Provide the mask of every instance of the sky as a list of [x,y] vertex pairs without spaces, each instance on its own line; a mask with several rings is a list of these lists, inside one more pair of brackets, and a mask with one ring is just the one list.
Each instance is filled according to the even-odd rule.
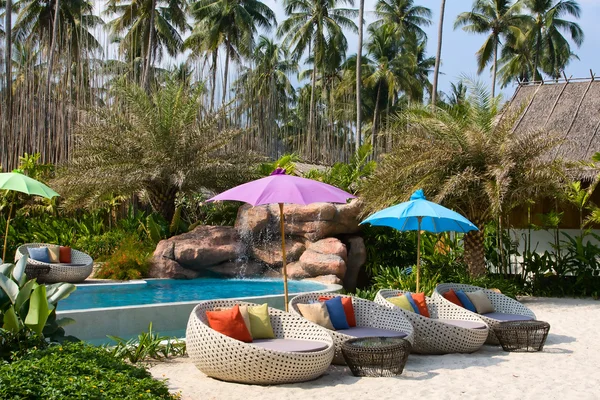
[[[459,80],[461,76],[477,77],[477,68],[475,54],[484,42],[485,36],[466,33],[460,29],[455,31],[453,27],[455,19],[460,13],[471,9],[473,3],[469,0],[447,0],[446,5],[442,54],[441,74],[439,80],[439,86],[441,91],[449,91],[450,83]],[[590,68],[600,77],[600,0],[579,0],[582,13],[579,23],[585,34],[585,41],[579,50],[572,44],[575,53],[580,57],[579,61],[575,60],[567,68],[565,72],[568,77],[579,78],[590,76]],[[425,29],[429,39],[427,51],[429,55],[435,56],[437,44],[437,33],[440,8],[440,0],[416,0],[415,3],[430,8],[433,13],[433,24]],[[275,11],[278,23],[286,19],[281,0],[262,0]],[[373,12],[376,0],[365,0],[365,19],[367,25],[375,19]],[[357,34],[347,33],[349,46],[347,54],[355,54],[357,45]],[[512,96],[515,86],[509,86],[501,91],[505,98]],[[484,71],[478,78],[482,81],[491,83],[490,72]],[[358,7],[358,0],[354,6]]]

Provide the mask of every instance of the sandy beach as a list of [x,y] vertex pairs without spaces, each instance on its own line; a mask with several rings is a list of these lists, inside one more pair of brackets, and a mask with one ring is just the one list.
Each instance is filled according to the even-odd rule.
[[259,400],[270,399],[288,399],[292,400],[311,399],[343,400],[360,399],[399,399],[403,398],[434,399],[600,399],[600,354],[598,342],[598,330],[600,326],[600,302],[587,299],[525,298],[523,302],[536,313],[538,319],[550,322],[551,328],[543,353],[506,353],[498,346],[485,346],[475,354],[452,354],[440,356],[423,356],[411,354],[402,376],[387,378],[359,378],[352,376],[347,367],[331,366],[325,375],[315,381],[267,387],[223,382],[208,377],[195,368],[187,357],[151,365],[150,372],[158,379],[168,379],[168,383],[173,392],[180,392],[183,399],[196,400],[229,399]]

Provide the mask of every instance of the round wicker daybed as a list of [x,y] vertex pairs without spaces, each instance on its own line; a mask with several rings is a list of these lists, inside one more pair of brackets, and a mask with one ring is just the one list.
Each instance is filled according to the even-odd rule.
[[[497,292],[483,288],[464,284],[450,283],[445,283],[437,285],[432,295],[435,299],[459,310],[466,312],[479,318],[485,322],[489,327],[488,337],[485,343],[498,345],[499,342],[493,330],[494,327],[505,321],[534,320],[536,319],[535,313],[516,300]],[[473,292],[481,289],[486,295],[494,307],[495,313],[483,314],[474,313],[447,300],[442,295],[451,289],[460,290],[464,292]]]
[[352,328],[345,330],[327,330],[333,338],[335,345],[335,355],[333,364],[346,365],[341,349],[342,343],[350,339],[367,336],[389,336],[389,332],[394,336],[397,331],[399,336],[413,344],[413,327],[403,314],[397,310],[385,307],[368,300],[351,296],[335,294],[328,292],[312,292],[296,296],[289,301],[289,312],[302,316],[297,306],[300,303],[308,303],[316,301],[321,297],[331,297],[335,296],[346,297],[351,297],[356,319],[356,328]]
[[[71,253],[71,263],[67,264],[61,263],[45,263],[28,258],[27,264],[25,272],[29,279],[36,278],[38,283],[55,283],[59,282],[78,283],[83,281],[92,273],[93,267],[93,259],[88,255],[72,248]],[[35,247],[45,247],[56,246],[52,244],[34,243],[29,243],[18,247],[15,256],[15,262],[25,255],[29,257],[28,248]]]
[[413,350],[415,353],[428,354],[471,353],[480,349],[488,336],[488,327],[481,319],[469,312],[462,311],[433,298],[427,297],[426,301],[430,318],[405,310],[390,303],[387,298],[396,296],[406,293],[400,290],[385,289],[379,291],[376,296],[375,302],[399,311],[412,323],[415,333]]
[[333,341],[327,330],[300,317],[274,308],[268,308],[270,320],[276,339],[290,339],[294,341],[306,341],[317,342],[326,348],[316,351],[296,352],[277,350],[261,347],[262,343],[246,343],[226,336],[210,328],[206,315],[206,311],[232,307],[236,304],[240,305],[257,306],[255,304],[233,300],[210,300],[201,302],[193,309],[188,322],[186,334],[187,352],[197,368],[208,376],[225,381],[243,383],[265,385],[300,382],[316,379],[326,371],[331,363],[334,353]]

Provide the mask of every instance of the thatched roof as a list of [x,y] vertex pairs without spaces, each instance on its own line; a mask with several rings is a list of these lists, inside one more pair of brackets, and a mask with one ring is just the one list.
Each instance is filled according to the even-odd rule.
[[310,171],[315,169],[321,172],[323,172],[330,168],[329,166],[320,165],[316,164],[310,164],[306,163],[296,162],[295,165],[295,174],[299,176],[303,176],[304,175]]
[[[600,80],[583,80],[523,85],[519,86],[508,106],[509,110],[517,111],[520,107],[525,107],[523,112],[515,127],[517,133],[540,129],[544,129],[555,134],[564,139],[564,143],[560,145],[552,156],[559,157],[569,161],[589,161],[596,152],[600,152]],[[580,178],[590,178],[585,175]]]

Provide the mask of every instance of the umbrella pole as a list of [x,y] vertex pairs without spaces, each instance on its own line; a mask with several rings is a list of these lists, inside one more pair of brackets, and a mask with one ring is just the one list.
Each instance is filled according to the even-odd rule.
[[416,286],[416,290],[417,294],[419,292],[420,284],[420,263],[421,241],[421,225],[422,217],[418,217],[417,220],[418,220],[417,239],[417,267]]
[[3,250],[2,262],[6,263],[5,253],[6,255],[7,239],[9,231],[9,227],[14,201],[14,195],[12,201],[11,199],[11,204],[9,209],[9,213],[7,218],[6,225],[4,241]]
[[279,202],[280,218],[280,227],[281,235],[282,255],[283,267],[282,269],[284,285],[284,295],[285,311],[288,312],[288,289],[287,276],[286,257],[285,240],[284,215],[283,210],[284,204]]

